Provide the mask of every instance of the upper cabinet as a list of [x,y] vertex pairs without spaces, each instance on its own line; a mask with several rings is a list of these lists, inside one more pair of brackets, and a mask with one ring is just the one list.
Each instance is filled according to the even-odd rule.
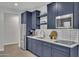
[[21,16],[21,24],[26,24],[26,13],[22,13]]
[[73,27],[76,29],[79,29],[79,2],[75,2],[74,5],[74,18],[73,23],[74,23]]
[[26,24],[26,33],[27,31],[26,35],[30,35],[30,31],[32,27],[31,24],[32,26],[32,13],[28,11],[27,11],[21,14],[21,24]]
[[40,17],[37,16],[40,16],[40,11],[36,10],[37,11],[32,12],[32,29],[40,29]]
[[48,18],[47,23],[47,28],[50,29],[55,29],[56,28],[55,23],[55,17],[57,16],[57,12],[56,3],[50,3],[52,4],[48,4],[47,7],[47,20]]
[[40,27],[40,17],[37,16],[40,16],[40,11],[36,10],[32,12],[27,11],[21,14],[21,24],[29,24],[27,26],[31,27],[31,29],[39,29]]
[[68,14],[72,14],[73,13],[73,9],[74,5],[73,7],[73,2],[57,2],[56,4],[57,12],[57,16]]
[[48,15],[47,13],[48,19],[48,24],[47,22],[48,26],[48,29],[63,28],[72,28],[76,29],[74,28],[78,29],[79,28],[78,24],[79,26],[78,22],[79,16],[78,18],[79,13],[78,9],[79,11],[79,3],[74,2],[76,3],[70,2],[55,2],[57,3],[53,2],[55,3],[51,3],[47,5],[47,9]]

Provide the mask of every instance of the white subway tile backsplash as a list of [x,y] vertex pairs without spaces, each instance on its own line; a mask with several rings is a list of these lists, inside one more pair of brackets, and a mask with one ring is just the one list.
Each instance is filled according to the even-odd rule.
[[68,30],[64,29],[63,29],[61,33],[62,33],[62,36],[60,36],[64,39],[62,40],[70,40],[70,30],[66,29]]
[[57,40],[66,40],[78,42],[79,40],[79,30],[78,29],[36,29],[35,33],[36,31],[38,36],[43,35],[40,33],[41,31],[42,30],[45,32],[45,35],[48,40],[50,37],[49,36],[52,30],[53,31],[57,31],[58,35]]
[[73,41],[77,41],[77,37],[78,39],[77,35],[78,37],[77,30],[75,29],[73,30],[71,30],[71,35],[70,39]]

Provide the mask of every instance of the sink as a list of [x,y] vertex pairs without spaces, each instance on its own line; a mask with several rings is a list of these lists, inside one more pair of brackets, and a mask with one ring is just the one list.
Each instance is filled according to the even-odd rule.
[[58,41],[53,41],[55,42],[68,45],[72,45],[76,43],[77,42],[70,41],[60,40],[56,40]]
[[44,37],[38,37],[36,38],[44,39]]

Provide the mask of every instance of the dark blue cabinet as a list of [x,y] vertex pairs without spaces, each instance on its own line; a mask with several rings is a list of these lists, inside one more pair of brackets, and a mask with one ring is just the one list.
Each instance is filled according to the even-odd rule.
[[30,31],[32,28],[32,13],[30,12],[26,12],[26,16],[27,14],[26,19],[26,35],[31,35],[30,32]]
[[75,48],[70,48],[62,46],[56,45],[53,44],[52,47],[52,56],[55,57],[77,57],[78,55],[78,46],[74,47]]
[[53,57],[69,57],[69,54],[64,52],[57,49],[53,49]]
[[26,13],[25,12],[21,14],[21,24],[26,24]]
[[33,11],[32,14],[32,29],[40,29],[40,17],[37,16],[40,16],[40,11],[36,10],[37,11]]
[[57,16],[59,16],[69,14],[73,14],[73,27],[74,29],[78,29],[79,27],[79,2],[53,2],[55,3],[51,3],[47,5],[47,11],[48,21],[47,25],[48,29],[55,29],[56,27],[55,25],[56,21],[55,23],[56,17]]
[[41,42],[43,43],[42,47],[43,51],[42,53],[42,57],[51,57],[51,44],[46,42]]
[[30,31],[32,27],[32,13],[28,11],[27,11],[21,14],[21,24],[26,24],[26,36],[29,35],[30,35]]
[[37,43],[36,48],[37,46],[36,51],[36,55],[38,56],[42,56],[42,51],[43,53],[42,49],[42,45],[43,43],[41,41],[37,40],[36,45]]
[[[26,36],[29,36],[30,35],[30,31],[32,27],[32,13],[28,11],[27,11],[21,14],[21,24],[26,24],[26,28],[25,26],[26,30]],[[23,43],[27,45],[25,45],[26,47],[27,50],[28,48],[28,42],[27,37],[25,41],[27,42]]]
[[42,42],[38,40],[32,39],[31,42],[31,50],[34,54],[38,56],[42,56]]
[[73,23],[74,21],[73,26],[75,29],[79,29],[79,2],[75,2],[74,5],[74,18]]
[[29,50],[35,54],[36,55],[40,57],[75,57],[79,56],[79,46],[76,46],[72,48],[64,47],[66,46],[61,46],[59,45],[46,42],[34,39],[30,38],[32,39],[28,38],[28,50]]
[[53,44],[52,45],[52,56],[55,57],[69,57],[70,55],[69,56],[70,53],[69,48],[57,45]]
[[76,47],[70,49],[70,57],[78,57],[78,46],[74,46]]
[[23,24],[23,12],[21,15],[21,24]]
[[28,50],[32,51],[32,41],[31,43],[32,39],[30,38],[28,38]]
[[50,3],[52,4],[48,4],[47,7],[47,20],[48,18],[47,23],[47,28],[50,29],[55,29],[56,25],[55,27],[55,18],[57,14],[57,12],[56,3]]
[[57,7],[56,5],[57,9],[57,16],[68,14],[72,14],[71,13],[73,14],[74,9],[74,5],[73,2],[62,2],[64,3],[60,2],[58,2],[56,3]]
[[36,55],[42,57],[50,57],[51,55],[51,44],[46,42],[41,41],[34,39],[32,39],[28,38],[28,50],[29,50],[35,54]]
[[36,45],[37,40],[33,39],[32,39],[31,43],[32,47],[32,51],[35,55],[37,53],[36,51],[37,45],[36,47],[37,43]]
[[56,17],[57,16],[68,14],[74,13],[73,12],[73,7],[74,9],[73,5],[74,6],[73,2],[62,2],[64,3],[60,2],[55,2],[57,3],[51,3],[47,5],[47,10],[48,14],[47,12],[48,20],[48,21],[47,25],[48,29],[55,29],[56,27],[55,23]]

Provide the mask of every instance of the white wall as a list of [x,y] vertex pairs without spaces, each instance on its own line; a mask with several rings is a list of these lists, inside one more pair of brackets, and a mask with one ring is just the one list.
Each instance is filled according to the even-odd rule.
[[3,14],[0,10],[0,51],[3,51],[4,49],[4,45],[3,47],[4,43],[4,23]]
[[[17,43],[19,43],[20,37],[20,22],[18,18],[18,17],[20,14],[20,13],[13,11],[4,9],[0,9],[0,51],[4,51],[4,45],[7,44],[11,44],[19,42]],[[18,16],[17,17],[17,15],[18,15]]]
[[45,5],[35,8],[28,10],[30,11],[39,10],[41,12],[40,15],[47,13],[47,5]]
[[5,34],[5,42],[4,40],[5,44],[12,44],[19,43],[20,35],[20,29],[19,20],[19,16],[16,14],[9,13],[5,13],[4,16],[4,23],[5,27],[4,25],[5,32],[4,30]]

